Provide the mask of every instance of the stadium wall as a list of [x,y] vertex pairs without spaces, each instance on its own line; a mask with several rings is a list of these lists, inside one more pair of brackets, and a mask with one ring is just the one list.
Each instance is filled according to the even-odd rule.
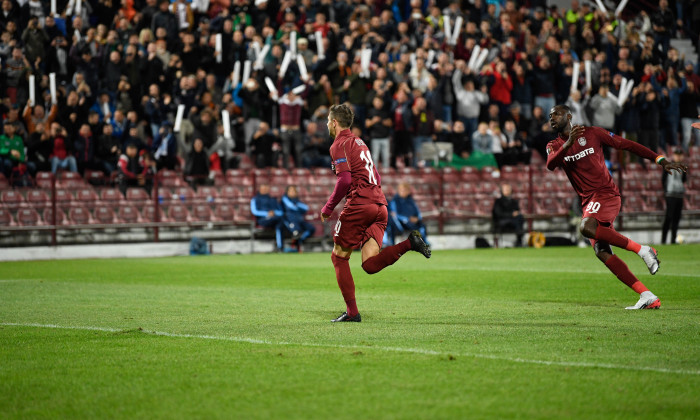
[[[145,258],[179,256],[189,255],[189,241],[177,241],[175,242],[112,244],[95,244],[77,245],[20,247],[0,248],[0,261],[17,261],[94,258]],[[256,240],[252,247],[250,241],[232,240],[208,240],[213,254],[247,254],[251,252],[251,247],[257,253],[272,253],[275,247],[270,239]],[[430,235],[429,239],[434,250],[460,249],[471,249],[475,248],[476,237],[482,236],[493,246],[493,235]],[[657,230],[650,230],[642,231],[636,230],[632,232],[621,232],[626,235],[630,235],[636,241],[642,243],[657,243],[661,233]],[[678,231],[684,243],[700,243],[700,230],[692,229],[682,230]],[[500,240],[500,247],[511,247],[514,241],[514,234],[504,234]],[[551,237],[570,237],[567,232],[550,232],[545,235]],[[329,252],[320,248],[308,249],[312,252],[322,251]]]

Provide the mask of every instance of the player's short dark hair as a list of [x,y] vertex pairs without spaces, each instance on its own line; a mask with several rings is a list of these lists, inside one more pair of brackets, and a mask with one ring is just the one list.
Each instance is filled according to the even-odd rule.
[[572,112],[569,106],[564,104],[560,104],[558,105],[557,105],[553,108],[557,108],[560,109],[564,111],[568,114],[572,114]]
[[330,119],[333,120],[333,119],[337,120],[340,126],[344,128],[350,128],[354,119],[354,113],[351,108],[351,107],[346,104],[332,105],[329,111]]

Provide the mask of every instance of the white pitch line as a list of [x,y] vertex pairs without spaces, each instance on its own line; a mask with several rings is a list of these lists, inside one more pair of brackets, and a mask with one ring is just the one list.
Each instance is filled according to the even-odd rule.
[[[234,342],[265,345],[311,347],[362,350],[376,350],[380,351],[440,356],[455,356],[504,361],[518,363],[552,366],[608,369],[617,370],[644,371],[663,373],[694,375],[700,375],[700,370],[695,370],[660,368],[640,366],[629,366],[603,363],[556,361],[541,360],[475,353],[463,353],[438,351],[426,349],[378,346],[345,345],[341,344],[306,343],[302,342],[298,343],[281,341],[273,341],[242,337],[235,337],[174,333],[159,331],[152,331],[140,329],[136,331],[148,335],[162,336],[176,338],[184,338]],[[10,323],[2,322],[0,326],[7,326],[28,327],[111,332],[124,332],[131,331],[131,329],[120,329],[104,327],[84,326],[64,326],[52,324],[24,323]]]

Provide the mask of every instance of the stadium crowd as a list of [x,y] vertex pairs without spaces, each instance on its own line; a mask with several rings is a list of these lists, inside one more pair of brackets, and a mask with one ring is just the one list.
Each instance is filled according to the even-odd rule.
[[[377,162],[386,165],[424,166],[421,150],[425,143],[442,142],[452,144],[454,165],[528,163],[532,153],[544,154],[545,143],[554,137],[546,115],[555,103],[566,103],[574,110],[576,122],[609,128],[662,153],[677,145],[689,150],[700,97],[699,64],[686,60],[669,44],[672,37],[690,38],[697,47],[700,12],[699,1],[659,1],[659,7],[648,11],[635,6],[617,16],[584,1],[572,0],[569,9],[561,10],[543,0],[299,0],[121,0],[2,0],[0,11],[1,106],[0,168],[7,178],[28,172],[101,170],[126,184],[143,184],[143,174],[163,168],[180,169],[187,175],[205,177],[211,171],[239,167],[300,167],[329,166],[326,120],[329,105],[348,102],[357,114],[353,130],[370,143]],[[624,85],[633,87],[627,96]]]

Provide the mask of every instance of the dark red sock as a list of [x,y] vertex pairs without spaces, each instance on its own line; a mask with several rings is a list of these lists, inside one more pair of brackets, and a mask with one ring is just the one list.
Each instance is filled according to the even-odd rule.
[[595,239],[605,242],[611,245],[637,253],[641,250],[641,245],[622,235],[613,229],[609,227],[598,225],[595,234]]
[[642,282],[638,280],[634,274],[630,271],[628,267],[620,258],[614,255],[607,259],[605,264],[613,274],[615,274],[618,278],[621,281],[636,292],[640,294],[645,291],[649,290]]
[[394,263],[404,254],[412,248],[410,242],[407,238],[405,241],[386,248],[374,256],[363,262],[362,267],[368,274],[373,274]]
[[338,257],[335,253],[331,253],[331,257],[335,270],[338,284],[346,304],[348,316],[355,317],[359,312],[356,304],[355,293],[355,287],[354,282],[349,265],[349,258]]

